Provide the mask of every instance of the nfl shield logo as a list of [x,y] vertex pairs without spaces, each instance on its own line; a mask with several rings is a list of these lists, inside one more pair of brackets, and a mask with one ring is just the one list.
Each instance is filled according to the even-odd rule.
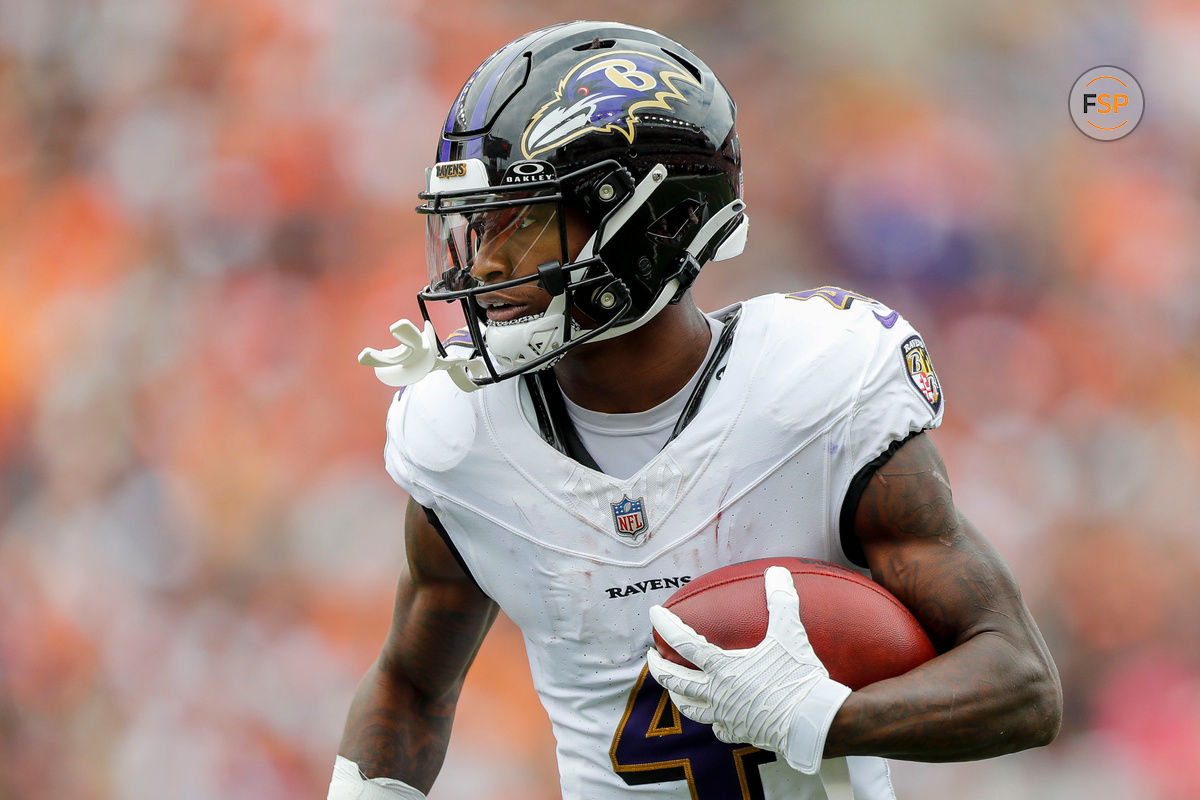
[[642,497],[632,501],[627,495],[623,495],[622,501],[610,505],[612,511],[616,533],[620,535],[635,538],[646,530],[647,526]]

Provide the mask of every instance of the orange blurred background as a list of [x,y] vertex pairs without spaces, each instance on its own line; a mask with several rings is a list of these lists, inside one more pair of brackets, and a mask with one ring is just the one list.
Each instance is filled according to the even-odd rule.
[[[543,13],[518,0],[434,5],[402,0],[0,0],[0,317],[9,332],[0,342],[0,798],[114,800],[323,797],[349,699],[387,628],[406,498],[382,470],[383,418],[392,393],[353,359],[363,345],[385,346],[390,322],[417,313],[413,294],[424,283],[423,226],[412,211],[449,102],[478,61],[512,37],[550,22],[596,15],[595,4],[568,0]],[[948,397],[945,426],[933,435],[950,468],[959,503],[1009,559],[1061,668],[1067,701],[1064,733],[1048,749],[965,765],[893,765],[901,798],[1200,798],[1200,630],[1200,499],[1200,4],[1178,0],[1084,4],[986,0],[972,4],[691,0],[665,4],[611,0],[604,14],[658,29],[700,53],[738,99],[752,231],[746,256],[706,268],[696,292],[706,309],[759,293],[838,284],[896,306],[925,334]],[[530,686],[520,635],[501,618],[467,682],[448,761],[431,798],[557,798],[552,738]],[[1141,126],[1120,142],[1093,142],[1072,127],[1065,98],[1077,75],[1098,64],[1116,64],[1137,75],[1147,99]]]

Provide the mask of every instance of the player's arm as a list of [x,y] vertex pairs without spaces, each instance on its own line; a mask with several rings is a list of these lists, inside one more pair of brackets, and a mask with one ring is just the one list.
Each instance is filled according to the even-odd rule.
[[997,552],[955,506],[943,461],[927,436],[922,434],[909,439],[872,477],[859,502],[853,522],[874,579],[895,594],[914,613],[942,654],[910,673],[851,692],[837,713],[826,739],[825,756],[865,754],[933,761],[985,758],[1046,744],[1056,736],[1061,722],[1062,696],[1057,670],[1010,571]]
[[[393,778],[427,793],[442,765],[448,744],[455,706],[467,671],[497,613],[497,607],[464,571],[419,504],[410,500],[405,519],[407,568],[399,579],[392,622],[380,654],[361,682],[351,705],[338,754],[355,763],[365,778]],[[356,797],[351,774],[346,797]],[[331,785],[330,798],[341,798]],[[396,797],[418,796],[397,792]],[[334,786],[340,778],[335,770]]]

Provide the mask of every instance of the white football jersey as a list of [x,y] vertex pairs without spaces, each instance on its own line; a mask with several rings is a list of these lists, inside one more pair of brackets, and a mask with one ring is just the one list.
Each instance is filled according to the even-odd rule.
[[[434,510],[478,584],[523,631],[534,683],[554,728],[564,800],[597,800],[631,796],[697,800],[824,798],[821,780],[795,772],[773,753],[722,743],[705,727],[680,716],[647,671],[645,653],[653,645],[647,611],[689,580],[723,565],[772,556],[812,557],[851,566],[840,543],[839,518],[850,482],[857,472],[899,440],[942,421],[942,392],[919,335],[896,312],[861,295],[827,287],[809,292],[765,296],[744,302],[728,361],[702,408],[686,428],[638,472],[622,480],[588,469],[546,443],[521,411],[521,381],[506,381],[466,395],[440,372],[399,394],[388,416],[387,469],[417,502]],[[851,757],[849,764],[857,800],[893,798],[885,760]],[[629,364],[629,380],[638,380],[638,363]]]

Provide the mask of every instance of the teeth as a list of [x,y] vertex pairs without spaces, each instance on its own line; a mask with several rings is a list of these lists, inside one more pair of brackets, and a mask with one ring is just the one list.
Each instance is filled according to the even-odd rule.
[[524,323],[544,316],[545,312],[532,314],[505,321],[493,320],[489,320],[488,325],[498,327],[507,326]]

